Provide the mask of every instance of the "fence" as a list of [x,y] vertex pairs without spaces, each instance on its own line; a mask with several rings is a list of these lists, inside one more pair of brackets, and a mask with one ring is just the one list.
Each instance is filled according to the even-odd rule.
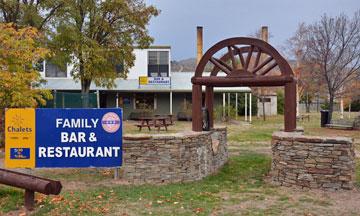
[[80,93],[62,92],[54,92],[53,95],[53,99],[48,101],[47,102],[45,108],[97,108],[98,106],[97,94],[95,93],[84,94]]

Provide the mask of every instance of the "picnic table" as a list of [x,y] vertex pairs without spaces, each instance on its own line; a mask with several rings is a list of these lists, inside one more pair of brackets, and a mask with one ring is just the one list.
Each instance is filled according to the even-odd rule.
[[168,126],[173,125],[172,115],[155,115],[157,116],[145,117],[139,117],[140,123],[135,125],[139,128],[139,131],[141,131],[143,127],[147,127],[150,132],[152,127],[158,128],[158,131],[160,131],[161,127],[164,127],[167,132],[167,130]]

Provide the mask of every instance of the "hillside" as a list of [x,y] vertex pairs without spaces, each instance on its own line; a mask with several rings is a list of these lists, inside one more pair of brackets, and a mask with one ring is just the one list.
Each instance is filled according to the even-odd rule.
[[[191,72],[195,71],[196,65],[196,58],[190,58],[186,59],[177,61],[172,61],[171,64],[171,71],[176,72]],[[205,70],[206,71],[211,71],[213,66],[210,62],[206,67]]]
[[171,71],[178,72],[184,72],[195,71],[196,63],[196,58],[189,58],[187,59],[186,59],[178,61],[172,61],[171,64]]

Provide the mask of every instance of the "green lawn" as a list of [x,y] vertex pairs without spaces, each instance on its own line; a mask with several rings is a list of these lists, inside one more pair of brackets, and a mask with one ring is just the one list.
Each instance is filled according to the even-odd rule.
[[[352,192],[347,199],[347,193],[343,192],[346,198],[342,200],[335,194],[323,194],[316,192],[295,190],[272,186],[268,182],[267,177],[271,164],[270,146],[271,134],[283,127],[283,116],[268,117],[265,122],[255,117],[252,124],[248,124],[241,122],[232,122],[227,124],[230,159],[220,172],[197,182],[154,186],[150,185],[135,186],[120,184],[112,179],[112,170],[106,169],[35,170],[34,174],[61,180],[64,184],[64,189],[60,196],[52,196],[46,197],[37,193],[37,208],[33,215],[172,215],[324,215],[355,215],[359,213],[358,201],[360,197],[359,192]],[[355,138],[356,147],[359,151],[360,141],[360,131],[345,131],[324,129],[319,127],[319,115],[312,115],[310,122],[299,122],[300,126],[304,127],[307,134],[331,136],[338,135],[347,136]],[[0,185],[0,215],[13,210],[20,209],[23,203],[22,191],[6,187]],[[172,127],[170,133],[192,128],[190,123],[176,122],[176,126]],[[125,122],[124,127],[126,133],[138,133],[132,122]],[[360,187],[360,167],[358,164],[356,172],[356,184]],[[341,203],[349,205],[354,198],[354,205],[347,208],[341,208]],[[144,133],[158,133],[149,131],[144,130]]]

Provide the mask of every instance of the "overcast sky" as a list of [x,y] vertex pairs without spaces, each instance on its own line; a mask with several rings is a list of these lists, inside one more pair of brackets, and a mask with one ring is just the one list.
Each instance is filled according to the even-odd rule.
[[248,36],[252,34],[263,25],[267,25],[272,36],[269,42],[277,48],[283,46],[287,39],[293,35],[297,27],[300,22],[311,23],[318,20],[325,13],[334,16],[344,13],[351,17],[354,12],[360,8],[360,0],[245,0],[144,0],[148,3],[155,6],[162,11],[159,16],[152,19],[149,26],[150,35],[155,39],[154,45],[170,45],[172,48],[172,60],[179,60],[196,56],[196,26],[204,26],[204,52],[213,44],[223,39],[236,36]]

